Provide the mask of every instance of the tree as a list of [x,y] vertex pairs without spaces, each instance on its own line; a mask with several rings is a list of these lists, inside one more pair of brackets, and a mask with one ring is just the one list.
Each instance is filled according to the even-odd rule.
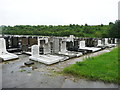
[[120,20],[118,20],[115,22],[116,23],[112,25],[109,31],[109,37],[118,38],[120,38]]
[[114,23],[113,22],[109,22],[109,25],[113,25]]
[[87,22],[85,25],[86,26],[88,26]]

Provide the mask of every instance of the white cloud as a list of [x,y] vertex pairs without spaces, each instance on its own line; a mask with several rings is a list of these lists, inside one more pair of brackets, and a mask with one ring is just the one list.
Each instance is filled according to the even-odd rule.
[[48,24],[56,25],[63,24],[61,25],[68,24],[83,24],[88,23],[89,25],[94,24],[99,24],[104,23],[102,24],[107,24],[111,21],[114,22],[118,17],[118,1],[120,0],[1,0],[0,11],[1,12],[0,17],[0,24],[3,25],[17,25],[21,24],[28,25],[50,25]]

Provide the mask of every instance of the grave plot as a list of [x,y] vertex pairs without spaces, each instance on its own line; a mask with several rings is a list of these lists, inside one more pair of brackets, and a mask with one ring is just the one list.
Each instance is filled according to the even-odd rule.
[[65,58],[60,56],[54,55],[39,55],[39,46],[37,45],[33,45],[32,48],[32,56],[29,57],[30,60],[38,61],[39,62],[49,65],[56,63],[64,59]]
[[87,50],[91,52],[95,52],[101,50],[101,48],[91,47],[86,47],[84,39],[83,41],[79,41],[79,49]]
[[79,39],[75,39],[74,42],[66,42],[66,47],[68,51],[69,51],[82,52],[83,56],[85,54],[87,54],[87,50],[83,50],[81,49],[80,51],[79,46]]
[[[109,38],[104,38],[104,46],[109,47],[109,48],[117,46],[117,44],[109,44]],[[116,43],[117,43],[117,42],[116,41]]]
[[62,40],[60,42],[60,51],[57,53],[60,54],[65,55],[71,58],[75,57],[79,57],[79,56],[83,55],[81,52],[69,51],[68,52],[67,48],[73,48],[74,41],[74,37],[72,36],[71,36],[67,38],[62,38]]
[[99,39],[98,42],[97,47],[103,49],[105,49],[106,48],[103,43],[102,40]]
[[6,43],[4,38],[0,38],[0,59],[1,57],[3,61],[12,60],[13,59],[17,59],[19,57],[17,55],[10,53],[7,52],[6,47]]
[[8,52],[21,51],[21,49],[19,43],[19,36],[11,36],[13,37],[9,37],[9,44],[10,48],[6,50],[10,51]]
[[[62,61],[68,59],[69,57],[61,55],[56,54],[59,50],[59,41],[58,43],[59,39],[55,39],[51,38],[53,39],[47,37],[45,38],[43,38],[39,39],[39,41],[40,45],[39,43],[40,48],[43,48],[43,53],[42,57],[50,59],[55,59],[55,61],[58,57],[58,59],[61,58],[60,60]],[[56,44],[57,44],[57,45],[56,46]]]

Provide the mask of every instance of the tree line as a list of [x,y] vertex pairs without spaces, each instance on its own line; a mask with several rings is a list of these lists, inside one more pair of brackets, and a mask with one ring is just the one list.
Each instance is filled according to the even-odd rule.
[[50,36],[65,36],[74,35],[78,37],[120,37],[118,33],[119,29],[118,29],[120,26],[120,21],[118,20],[114,23],[110,22],[109,25],[102,25],[104,24],[98,25],[91,25],[93,26],[89,25],[85,24],[85,25],[72,24],[68,25],[60,25],[56,26],[52,25],[46,26],[48,25],[38,25],[36,26],[32,25],[34,26],[28,25],[23,25],[7,26],[2,26],[2,29],[4,34],[17,35],[35,35]]

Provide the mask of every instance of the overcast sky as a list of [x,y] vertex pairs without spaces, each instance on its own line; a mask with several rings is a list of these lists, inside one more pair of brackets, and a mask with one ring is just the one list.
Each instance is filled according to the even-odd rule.
[[119,0],[0,0],[0,25],[61,25],[76,24],[83,25],[86,23],[90,25],[107,24],[109,24],[109,22],[113,22],[118,19],[118,4]]

